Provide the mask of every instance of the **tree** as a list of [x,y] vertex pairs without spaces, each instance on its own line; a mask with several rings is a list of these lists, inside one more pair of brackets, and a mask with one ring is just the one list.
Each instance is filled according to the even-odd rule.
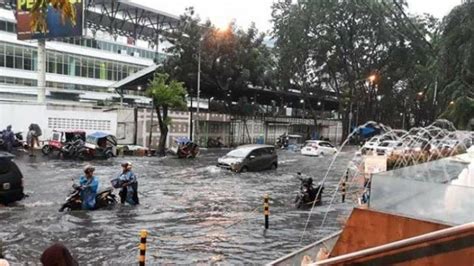
[[63,22],[67,20],[71,21],[71,23],[75,23],[76,11],[74,6],[70,0],[36,0],[31,11],[32,20],[31,21],[31,28],[36,30],[39,32],[46,32],[47,30],[46,16],[47,12],[46,11],[49,5],[56,9],[60,12],[61,16]]
[[169,80],[169,74],[155,73],[154,78],[150,82],[147,91],[147,95],[151,97],[157,114],[160,132],[160,136],[158,150],[158,155],[164,156],[165,154],[166,141],[168,133],[168,125],[170,124],[171,120],[168,115],[169,108],[182,109],[186,108],[186,103],[185,99],[186,91],[182,83],[175,80]]
[[458,98],[454,101],[450,102],[449,106],[446,111],[442,113],[440,117],[447,119],[455,125],[457,129],[464,130],[473,130],[472,125],[473,127],[472,121],[474,118],[474,98],[463,96]]
[[[455,126],[461,128],[466,128],[467,122],[474,117],[474,112],[472,108],[472,101],[474,97],[474,35],[472,29],[474,29],[474,2],[466,3],[454,8],[444,19],[442,27],[441,46],[438,62],[440,77],[438,105],[443,112],[442,117],[446,117],[455,122]],[[452,100],[455,104],[450,104]]]
[[202,25],[192,8],[188,8],[180,18],[181,22],[177,28],[169,33],[165,33],[165,38],[173,45],[166,50],[170,55],[164,63],[163,71],[169,73],[171,77],[185,83],[191,94],[196,95],[198,61],[199,53],[201,58],[201,93],[208,96],[212,95],[226,100],[227,111],[230,111],[232,93],[238,90],[249,86],[260,87],[267,87],[271,86],[274,63],[270,50],[264,43],[265,34],[259,33],[254,24],[246,30],[239,29],[235,24],[231,23],[227,29],[216,29],[209,20]]
[[[342,114],[344,131],[347,135],[350,116],[362,122],[369,120],[381,120],[385,122],[394,122],[394,117],[399,117],[400,111],[405,110],[407,88],[420,86],[421,82],[414,84],[416,80],[410,73],[416,73],[415,68],[416,64],[425,65],[426,59],[423,55],[430,46],[424,38],[425,26],[418,19],[407,17],[404,12],[405,3],[382,1],[319,1],[301,0],[297,1],[283,0],[274,4],[273,9],[274,34],[278,53],[280,81],[284,88],[298,87],[304,97],[309,93],[315,95],[321,90],[334,91],[339,101],[339,114]],[[410,95],[409,102],[415,104],[414,98]],[[369,83],[368,76],[374,77]]]

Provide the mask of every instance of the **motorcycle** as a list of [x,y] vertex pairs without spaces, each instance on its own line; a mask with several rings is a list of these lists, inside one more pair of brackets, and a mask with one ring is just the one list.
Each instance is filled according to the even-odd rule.
[[199,145],[198,145],[187,138],[183,137],[175,140],[176,144],[178,145],[176,149],[176,153],[179,159],[180,158],[194,158],[198,156],[200,152],[200,150]]
[[[82,210],[82,201],[80,195],[81,190],[82,190],[81,186],[77,185],[78,184],[73,184],[73,189],[68,196],[65,203],[61,207],[58,212],[62,212],[65,210],[69,211],[74,210]],[[106,189],[99,191],[96,196],[96,202],[95,209],[107,208],[114,206],[117,202],[116,196],[113,193],[113,188],[106,188]]]
[[79,159],[85,160],[86,159],[92,159],[90,158],[91,156],[89,150],[81,139],[79,139],[74,141],[65,143],[63,147],[62,146],[59,152],[59,156],[60,158]]
[[299,178],[301,182],[300,190],[297,194],[295,201],[295,207],[298,208],[310,207],[313,206],[313,203],[318,206],[322,204],[322,194],[324,190],[324,186],[320,183],[317,187],[313,187],[311,178]]
[[210,138],[208,139],[207,143],[207,147],[210,148],[220,148],[224,146],[224,145],[220,137],[216,138],[218,139]]
[[284,149],[288,147],[288,138],[286,134],[279,136],[277,139],[275,144],[276,148],[280,149]]

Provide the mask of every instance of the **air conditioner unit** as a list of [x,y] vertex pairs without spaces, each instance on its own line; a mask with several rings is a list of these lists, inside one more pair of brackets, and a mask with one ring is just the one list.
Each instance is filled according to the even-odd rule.
[[127,51],[125,50],[118,50],[119,55],[120,54],[127,55]]

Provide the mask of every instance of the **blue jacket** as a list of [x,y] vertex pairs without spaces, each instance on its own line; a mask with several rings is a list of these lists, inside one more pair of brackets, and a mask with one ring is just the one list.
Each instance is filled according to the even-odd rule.
[[[119,178],[122,182],[123,183],[129,183],[126,187],[126,201],[127,202],[132,205],[135,205],[139,202],[135,202],[133,198],[134,192],[136,196],[137,190],[137,178],[135,174],[131,171],[126,171],[128,172],[121,173],[119,177]],[[123,192],[125,189],[123,188],[122,189]]]
[[81,195],[82,203],[82,208],[85,209],[90,210],[95,208],[97,191],[98,191],[99,182],[97,177],[93,176],[92,178],[88,180],[85,176],[81,176],[80,180],[80,184],[83,188],[80,194]]

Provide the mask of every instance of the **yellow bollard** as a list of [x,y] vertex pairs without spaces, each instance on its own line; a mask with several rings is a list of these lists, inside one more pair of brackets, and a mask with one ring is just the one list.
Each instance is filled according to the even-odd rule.
[[144,266],[145,264],[146,245],[147,231],[147,230],[141,230],[140,233],[140,239],[139,252],[140,250],[139,257],[139,264],[140,266]]
[[268,229],[269,227],[269,198],[268,194],[265,194],[264,197],[264,209],[265,225],[265,229]]

